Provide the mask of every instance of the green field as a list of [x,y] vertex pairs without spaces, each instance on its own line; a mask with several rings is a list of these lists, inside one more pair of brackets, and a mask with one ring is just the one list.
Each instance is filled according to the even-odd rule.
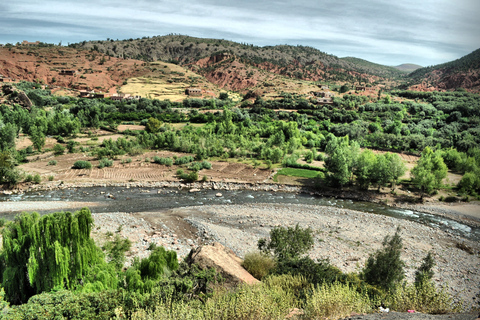
[[311,178],[315,178],[322,174],[318,171],[296,168],[284,168],[279,171],[278,171],[277,175],[292,176],[296,177]]

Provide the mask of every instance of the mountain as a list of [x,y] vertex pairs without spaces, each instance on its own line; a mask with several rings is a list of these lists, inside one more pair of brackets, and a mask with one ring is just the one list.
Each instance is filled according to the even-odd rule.
[[410,73],[418,69],[422,68],[422,66],[415,64],[405,63],[407,64],[403,64],[396,66],[394,66],[394,68],[407,73]]
[[333,55],[328,54],[311,47],[301,46],[282,45],[261,47],[224,40],[197,38],[180,35],[167,35],[169,36],[146,37],[139,39],[96,41],[87,41],[69,46],[79,49],[98,51],[115,57],[137,59],[149,62],[156,61],[164,61],[177,63],[205,77],[222,88],[246,92],[261,85],[259,83],[272,81],[278,77],[310,81],[361,83],[379,83],[393,79],[401,79],[403,74],[394,68],[375,64],[360,59],[350,58],[341,59]]
[[408,75],[412,84],[421,87],[427,85],[439,90],[448,90],[452,89],[463,88],[473,92],[480,92],[480,48],[459,59],[446,63],[419,69]]

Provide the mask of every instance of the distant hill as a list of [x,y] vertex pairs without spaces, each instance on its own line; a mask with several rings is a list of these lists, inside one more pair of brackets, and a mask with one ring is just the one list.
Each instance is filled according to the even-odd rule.
[[392,67],[386,66],[379,64],[373,63],[359,58],[351,57],[340,58],[342,61],[346,61],[355,66],[356,70],[362,70],[364,73],[380,75],[391,78],[398,78],[404,76],[403,70],[401,70],[396,67]]
[[139,39],[96,41],[83,42],[69,45],[76,48],[97,51],[116,57],[137,59],[150,62],[159,60],[177,63],[204,76],[211,81],[224,88],[240,91],[249,90],[263,81],[270,81],[280,76],[284,78],[312,81],[376,84],[395,79],[400,79],[405,75],[394,68],[371,63],[364,60],[352,58],[340,58],[320,51],[312,47],[283,45],[261,47],[224,40],[198,38],[179,35],[167,35],[169,36],[146,37]]
[[441,90],[447,90],[460,88],[464,88],[473,92],[480,92],[480,48],[459,59],[446,63],[419,69],[409,74],[412,84],[418,85],[427,83],[428,85]]
[[422,68],[422,66],[416,64],[412,64],[406,63],[407,64],[403,64],[396,66],[392,67],[394,68],[407,73],[410,73],[418,69]]

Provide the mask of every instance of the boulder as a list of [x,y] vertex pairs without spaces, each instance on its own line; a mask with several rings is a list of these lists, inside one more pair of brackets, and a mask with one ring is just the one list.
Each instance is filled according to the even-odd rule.
[[203,269],[214,268],[225,280],[225,284],[234,286],[242,283],[255,284],[260,282],[244,269],[241,265],[242,261],[232,250],[225,247],[216,241],[213,245],[207,245],[201,246],[195,249],[192,249],[187,258],[187,262],[190,264],[196,264]]

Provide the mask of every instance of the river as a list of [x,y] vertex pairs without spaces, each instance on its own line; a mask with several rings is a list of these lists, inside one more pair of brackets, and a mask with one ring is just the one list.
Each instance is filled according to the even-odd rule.
[[[76,188],[47,191],[37,191],[11,195],[0,195],[0,203],[7,201],[63,201],[95,203],[90,209],[94,212],[145,212],[164,209],[193,206],[205,206],[223,204],[269,203],[296,204],[303,204],[332,207],[343,208],[384,215],[416,222],[446,231],[446,232],[476,241],[480,241],[480,227],[469,226],[446,217],[367,202],[330,198],[316,196],[300,193],[274,192],[243,190],[229,191],[201,190],[197,192],[192,192],[171,188],[138,188],[116,187],[91,187],[87,188]],[[4,218],[13,219],[16,212],[0,214]],[[52,210],[38,210],[39,213],[45,213],[52,212]],[[221,192],[221,196],[216,195]]]

